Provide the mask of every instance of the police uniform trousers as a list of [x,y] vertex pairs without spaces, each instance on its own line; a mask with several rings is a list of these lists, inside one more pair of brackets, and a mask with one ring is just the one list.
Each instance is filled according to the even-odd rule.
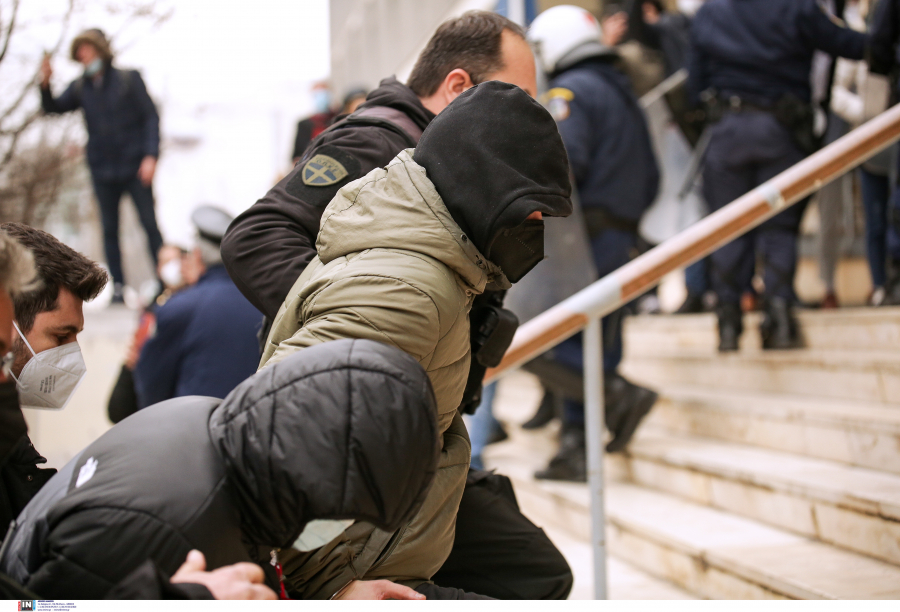
[[[636,247],[637,237],[634,233],[619,229],[605,229],[591,238],[590,247],[599,278],[606,276],[629,262]],[[623,313],[621,309],[602,318],[603,352],[603,369],[605,374],[612,374],[616,371],[622,359],[623,348],[622,341],[622,321]],[[556,346],[547,354],[554,360],[579,372],[583,372],[583,349],[582,334],[579,333]],[[584,424],[584,405],[580,402],[570,399],[564,399],[563,421],[568,424]]]
[[[704,160],[703,193],[711,210],[716,211],[800,161],[806,156],[795,143],[790,133],[770,112],[751,110],[738,113],[728,113],[716,124],[711,127],[710,142]],[[748,286],[754,273],[757,255],[764,261],[764,281],[767,295],[794,301],[793,283],[797,262],[797,234],[807,199],[781,213],[716,251],[711,258],[711,281],[720,303],[739,304],[742,290]]]
[[458,512],[454,544],[449,557],[432,580],[440,589],[425,584],[417,590],[434,599],[469,599],[471,593],[506,600],[566,599],[573,585],[572,573],[565,559],[542,530],[531,522],[520,512],[510,480],[504,476],[481,470],[470,469]]

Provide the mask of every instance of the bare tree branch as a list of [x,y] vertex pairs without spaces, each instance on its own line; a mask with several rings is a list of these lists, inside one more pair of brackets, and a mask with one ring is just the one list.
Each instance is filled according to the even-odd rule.
[[2,49],[0,49],[0,62],[2,62],[7,52],[12,35],[15,28],[19,5],[19,0],[13,0],[12,15],[8,26],[6,29],[6,34]]

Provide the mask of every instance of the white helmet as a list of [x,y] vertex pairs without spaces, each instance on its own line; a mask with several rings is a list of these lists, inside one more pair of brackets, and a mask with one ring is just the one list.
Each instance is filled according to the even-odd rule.
[[528,31],[528,40],[534,44],[536,53],[544,71],[550,74],[572,65],[585,58],[597,55],[607,55],[615,52],[601,43],[602,31],[596,18],[587,10],[571,5],[559,5],[542,12],[533,22]]

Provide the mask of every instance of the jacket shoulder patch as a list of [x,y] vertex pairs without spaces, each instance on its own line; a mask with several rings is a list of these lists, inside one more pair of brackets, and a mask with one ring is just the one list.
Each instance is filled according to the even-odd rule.
[[348,176],[348,171],[341,163],[332,157],[320,153],[312,157],[304,166],[302,172],[302,178],[304,185],[321,187],[333,185]]
[[569,103],[574,99],[574,94],[571,90],[564,88],[558,87],[549,90],[544,96],[545,102],[545,106],[555,121],[559,122],[564,120],[569,117],[570,113]]

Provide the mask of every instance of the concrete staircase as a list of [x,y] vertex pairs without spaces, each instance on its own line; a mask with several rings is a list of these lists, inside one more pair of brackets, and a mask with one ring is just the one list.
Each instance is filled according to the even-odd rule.
[[[624,455],[607,457],[607,543],[612,556],[702,598],[755,598],[840,599],[900,598],[900,309],[801,313],[800,320],[808,348],[797,351],[773,352],[759,350],[758,316],[748,316],[740,353],[719,355],[713,315],[636,317],[627,321],[624,375],[660,390],[661,398]],[[536,521],[589,541],[588,491],[585,485],[533,481],[531,474],[553,454],[553,430],[526,433],[513,425],[511,441],[488,448],[487,461],[512,477],[524,511]],[[539,393],[534,381],[519,373],[501,384],[498,417],[513,423],[527,419]]]

